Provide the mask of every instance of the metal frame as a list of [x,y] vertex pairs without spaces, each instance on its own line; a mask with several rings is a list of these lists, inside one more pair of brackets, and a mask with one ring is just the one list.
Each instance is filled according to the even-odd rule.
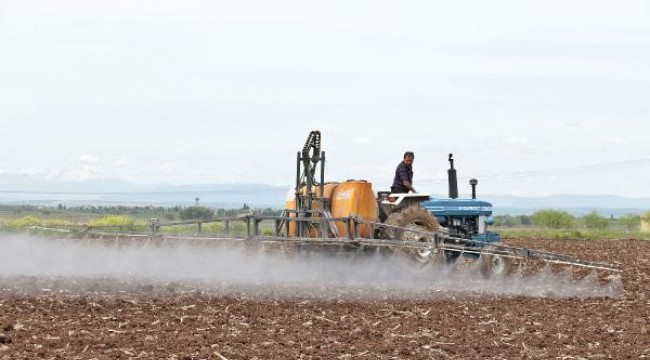
[[[98,227],[64,225],[52,228],[38,226],[30,227],[35,230],[54,230],[60,232],[82,231],[83,233],[106,236],[141,238],[150,238],[221,240],[273,242],[289,242],[303,244],[348,245],[359,247],[395,247],[439,250],[479,255],[488,254],[524,260],[535,259],[545,262],[616,272],[622,272],[619,264],[581,260],[572,256],[530,249],[451,236],[441,231],[432,232],[367,221],[357,217],[328,218],[322,217],[318,218],[295,216],[263,216],[251,214],[245,216],[216,218],[209,220],[201,220],[165,223],[161,223],[156,219],[151,219],[149,225],[149,233],[120,232],[116,227]],[[197,231],[194,237],[165,235],[162,231],[165,227],[197,224]],[[224,235],[219,237],[201,236],[201,224],[220,222],[224,224]],[[290,222],[295,222],[297,227],[301,226],[305,229],[316,228],[318,237],[309,237],[309,232],[295,237],[289,236],[289,226]],[[347,237],[338,237],[330,236],[330,227],[338,222],[343,222],[346,227]],[[422,238],[430,241],[399,240],[402,232],[416,233]],[[264,235],[261,231],[261,222],[273,222],[273,235]],[[245,234],[240,235],[233,234],[231,224],[235,222],[244,223]],[[363,225],[371,228],[371,238],[358,237],[358,228]],[[375,234],[384,235],[377,238]]]

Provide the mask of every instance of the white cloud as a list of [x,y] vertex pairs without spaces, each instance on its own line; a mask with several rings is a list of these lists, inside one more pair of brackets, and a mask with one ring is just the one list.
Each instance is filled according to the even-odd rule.
[[606,142],[609,144],[614,145],[627,145],[630,143],[628,139],[618,136],[615,136],[607,138]]
[[84,154],[79,157],[79,161],[80,161],[83,163],[92,164],[96,164],[100,162],[100,159],[97,157],[92,155]]
[[36,167],[29,167],[21,169],[16,173],[23,175],[34,176],[45,176],[48,172],[48,170],[42,168]]
[[159,171],[166,175],[178,173],[180,172],[180,167],[178,164],[174,163],[165,163],[158,167]]
[[114,160],[113,163],[116,167],[127,167],[131,165],[132,164],[130,160],[126,157],[121,157]]
[[39,178],[55,182],[66,181],[80,181],[108,178],[110,173],[97,157],[87,155],[83,155],[73,159],[61,159],[36,166],[25,167],[16,169],[12,171],[7,171],[7,173],[15,173],[32,177]]
[[88,165],[80,165],[78,166],[72,166],[65,168],[47,172],[44,176],[45,180],[58,181],[82,181],[106,178],[108,174],[102,166]]
[[524,145],[528,143],[528,141],[526,138],[520,137],[509,137],[505,139],[505,143],[509,145],[517,146]]
[[367,145],[371,144],[371,140],[367,138],[363,137],[359,137],[354,139],[354,143],[357,145]]

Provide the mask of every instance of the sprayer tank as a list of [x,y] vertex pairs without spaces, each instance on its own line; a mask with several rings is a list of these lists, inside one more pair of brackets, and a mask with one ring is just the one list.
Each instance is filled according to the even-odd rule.
[[[337,186],[332,195],[331,212],[333,218],[345,218],[350,216],[354,216],[370,222],[377,222],[378,218],[378,206],[374,194],[371,183],[363,180],[349,180]],[[366,224],[360,224],[358,228],[358,236],[368,238],[370,237],[371,227]],[[337,221],[336,226],[340,237],[344,237],[348,235],[347,227],[344,221]]]

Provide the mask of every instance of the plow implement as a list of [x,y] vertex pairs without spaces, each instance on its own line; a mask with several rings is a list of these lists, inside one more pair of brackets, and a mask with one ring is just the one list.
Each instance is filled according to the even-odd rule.
[[[206,245],[224,246],[236,246],[255,249],[282,249],[281,253],[290,253],[298,256],[307,251],[329,256],[352,257],[356,258],[378,256],[388,263],[422,274],[446,266],[478,262],[481,274],[486,278],[518,274],[528,274],[545,266],[551,266],[556,269],[592,270],[602,274],[601,278],[620,276],[622,270],[620,264],[586,260],[563,254],[451,236],[443,229],[428,231],[414,226],[402,227],[367,221],[354,217],[319,219],[290,216],[270,216],[248,215],[246,216],[217,218],[205,221],[193,221],[161,223],[156,219],[151,220],[147,229],[125,229],[102,227],[80,227],[63,226],[46,228],[42,227],[31,227],[36,231],[52,231],[70,233],[89,238],[100,238],[106,241],[127,241],[130,245],[147,244],[169,244],[189,242],[199,242]],[[192,234],[167,231],[180,226],[195,230]],[[336,237],[332,229],[345,228],[345,237]],[[359,237],[362,228],[370,229],[370,237]]]

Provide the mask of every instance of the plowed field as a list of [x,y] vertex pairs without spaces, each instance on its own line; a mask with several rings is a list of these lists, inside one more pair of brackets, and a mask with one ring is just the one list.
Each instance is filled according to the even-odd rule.
[[[606,241],[557,241],[547,240],[523,241],[509,240],[511,244],[564,253],[592,260],[621,262],[623,269],[622,287],[604,296],[600,293],[555,296],[553,290],[510,294],[491,291],[455,291],[451,286],[424,288],[401,297],[399,287],[382,288],[376,284],[369,290],[360,291],[351,284],[339,287],[313,285],[302,287],[223,283],[201,286],[172,281],[151,283],[104,278],[69,278],[14,275],[0,278],[0,359],[345,359],[629,359],[650,358],[650,242],[630,240]],[[537,286],[544,287],[546,283],[538,281]]]

